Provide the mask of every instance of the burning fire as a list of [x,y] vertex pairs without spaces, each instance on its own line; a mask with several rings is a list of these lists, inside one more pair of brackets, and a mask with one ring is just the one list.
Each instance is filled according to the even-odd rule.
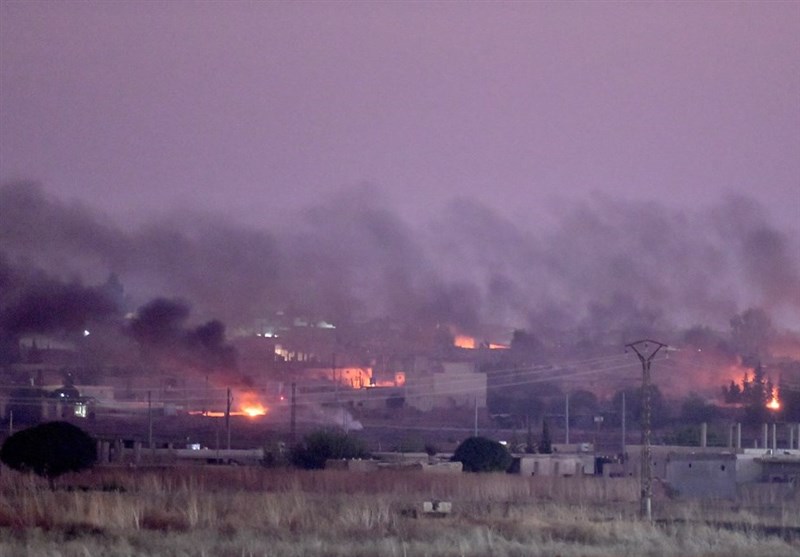
[[465,335],[459,334],[455,336],[454,342],[454,346],[459,348],[470,349],[475,349],[477,344],[475,338]]
[[[253,418],[263,416],[267,414],[268,409],[259,399],[257,393],[244,391],[245,392],[239,392],[233,397],[233,401],[236,405],[236,409],[231,409],[229,416],[243,416]],[[207,410],[205,411],[189,411],[189,415],[202,415],[215,418],[221,418],[226,416],[226,412],[218,410]]]
[[773,396],[771,400],[766,405],[768,409],[775,411],[780,410],[781,406],[780,402],[776,396]]
[[[260,405],[254,406],[244,407],[240,410],[230,412],[230,416],[236,416],[257,417],[266,415],[267,411],[266,407]],[[201,411],[190,411],[189,415],[202,415],[215,418],[222,418],[226,416],[225,411],[207,411],[204,413]]]
[[260,402],[256,394],[251,392],[243,392],[239,394],[240,401],[239,408],[241,415],[252,417],[256,417],[265,415],[267,411],[266,407]]
[[266,408],[260,404],[255,405],[242,407],[242,413],[247,416],[252,417],[262,416],[266,414]]
[[[466,335],[460,334],[455,334],[453,346],[464,349],[475,349],[479,347],[479,344],[476,338]],[[489,348],[491,350],[501,350],[511,348],[507,345],[498,343],[493,343],[489,342],[481,345],[483,347]]]
[[489,349],[494,350],[505,350],[510,348],[510,346],[504,344],[494,343],[489,343]]

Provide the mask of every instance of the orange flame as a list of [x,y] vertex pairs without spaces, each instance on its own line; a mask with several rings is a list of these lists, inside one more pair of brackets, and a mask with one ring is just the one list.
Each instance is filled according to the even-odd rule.
[[267,410],[265,406],[260,401],[255,393],[251,392],[243,392],[239,394],[240,401],[239,408],[241,415],[252,417],[262,416],[266,414]]
[[242,413],[247,416],[252,417],[262,416],[266,414],[266,408],[262,405],[258,404],[258,405],[242,407]]
[[[256,417],[266,415],[267,411],[266,407],[260,406],[249,407],[243,408],[239,411],[231,411],[229,415],[233,417],[237,416]],[[208,411],[204,412],[200,411],[189,411],[188,414],[196,416],[204,416],[214,418],[222,418],[226,417],[226,412],[222,411]]]
[[489,343],[488,347],[492,350],[503,350],[510,349],[510,346],[504,344],[494,343]]
[[775,411],[780,410],[781,406],[780,402],[776,396],[773,396],[771,400],[766,405],[768,409]]
[[454,346],[459,348],[470,349],[476,349],[476,339],[472,337],[465,335],[459,334],[454,337]]
[[501,350],[510,348],[510,346],[505,344],[489,342],[480,342],[474,337],[459,333],[455,333],[454,338],[453,345],[458,348],[467,349],[487,348],[491,350]]

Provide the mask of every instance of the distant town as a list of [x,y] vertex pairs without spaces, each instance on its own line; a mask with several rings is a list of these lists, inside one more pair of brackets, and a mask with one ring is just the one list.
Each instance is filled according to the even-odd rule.
[[[659,350],[651,362],[652,383],[643,398],[643,363],[625,346],[631,331],[578,332],[543,335],[497,326],[481,326],[467,331],[450,324],[411,325],[387,319],[341,325],[325,318],[279,310],[228,331],[218,320],[192,325],[188,304],[179,300],[157,299],[135,310],[94,312],[70,305],[74,319],[64,314],[58,327],[49,323],[36,333],[37,308],[18,313],[31,325],[4,339],[0,399],[5,435],[42,421],[67,419],[99,438],[101,462],[142,464],[184,459],[213,462],[256,462],[279,458],[314,430],[335,430],[359,437],[373,453],[405,453],[424,464],[434,455],[448,455],[469,436],[484,436],[502,442],[515,457],[517,474],[637,476],[641,465],[645,410],[655,476],[698,494],[697,481],[727,494],[741,481],[796,481],[800,470],[800,361],[786,353],[761,310],[750,310],[733,318],[729,332],[697,327],[679,333],[651,332],[668,342],[650,341]],[[124,289],[115,275],[91,292],[120,308],[125,304]],[[709,485],[705,476],[685,476],[683,463],[696,462],[691,469],[728,470]],[[751,464],[724,465],[729,460]]]

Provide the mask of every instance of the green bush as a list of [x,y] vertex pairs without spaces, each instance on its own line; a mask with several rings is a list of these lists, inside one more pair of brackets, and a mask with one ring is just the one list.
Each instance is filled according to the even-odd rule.
[[513,460],[507,449],[501,443],[482,437],[470,437],[460,444],[453,455],[452,460],[462,462],[464,470],[470,472],[481,472],[506,471],[510,466]]
[[295,447],[292,452],[292,462],[295,466],[305,469],[323,469],[327,460],[334,459],[368,458],[369,454],[360,440],[352,436],[342,432],[331,430],[323,430],[308,434],[303,443]]
[[97,459],[96,444],[93,438],[81,429],[67,422],[48,422],[18,432],[7,438],[0,450],[0,461],[13,469],[21,471],[31,471],[52,481],[64,473],[83,470],[92,466]]

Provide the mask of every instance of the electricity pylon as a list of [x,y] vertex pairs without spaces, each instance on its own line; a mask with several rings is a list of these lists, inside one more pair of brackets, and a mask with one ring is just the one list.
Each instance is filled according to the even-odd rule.
[[669,346],[660,342],[649,339],[644,339],[626,345],[625,347],[631,349],[638,357],[642,365],[643,376],[642,381],[642,414],[641,418],[642,438],[641,473],[641,516],[648,521],[652,521],[652,473],[650,440],[651,432],[651,391],[650,387],[651,379],[650,374],[651,362],[660,349]]

